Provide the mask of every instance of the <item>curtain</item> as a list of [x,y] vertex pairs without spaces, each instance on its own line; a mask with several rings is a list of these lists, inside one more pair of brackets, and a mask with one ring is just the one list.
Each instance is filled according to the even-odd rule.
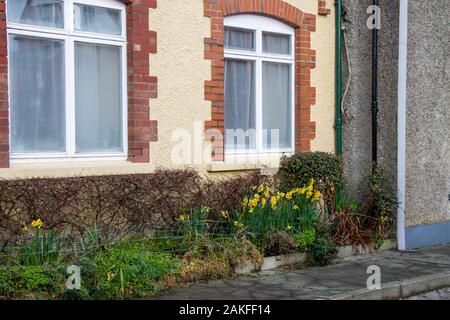
[[[255,102],[255,64],[253,61],[233,60],[227,59],[225,63],[225,127],[226,131],[225,142],[227,149],[256,149],[256,138],[255,131],[256,127]],[[248,133],[246,136],[243,136],[244,131]]]
[[263,51],[267,53],[284,54],[291,54],[290,41],[290,36],[270,33],[263,33]]
[[75,95],[76,121],[76,152],[102,152],[123,151],[122,132],[121,75],[121,48],[112,46],[75,42]]
[[63,1],[59,0],[13,0],[8,2],[8,20],[12,22],[57,28],[64,28],[64,6]]
[[10,37],[9,57],[10,61],[10,94],[11,116],[11,153],[32,153],[65,152],[65,104],[64,41],[25,37],[15,35]]
[[121,23],[120,10],[85,5],[79,4],[74,4],[75,20],[75,29],[81,31],[100,33],[107,34],[117,35],[121,35],[122,32],[121,27]]
[[290,65],[281,63],[263,62],[262,79],[263,77],[263,104],[262,108],[263,120],[263,129],[265,133],[263,140],[263,146],[268,149],[273,148],[292,148],[292,127],[291,78]]
[[225,28],[225,47],[231,49],[249,50],[252,51],[255,49],[254,46],[255,41],[254,40],[254,32],[240,29],[235,29]]

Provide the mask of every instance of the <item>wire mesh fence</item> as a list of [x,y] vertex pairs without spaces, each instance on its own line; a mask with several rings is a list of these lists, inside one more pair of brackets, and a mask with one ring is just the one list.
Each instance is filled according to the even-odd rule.
[[101,250],[105,251],[115,246],[123,244],[128,246],[137,245],[144,245],[151,251],[155,253],[185,254],[193,245],[197,245],[202,242],[218,246],[226,241],[230,241],[236,234],[235,228],[227,223],[220,221],[200,221],[196,223],[173,223],[164,227],[156,227],[150,223],[128,226],[120,228],[108,227],[87,229],[83,232],[69,233],[69,232],[57,234],[49,230],[32,230],[14,238],[0,239],[0,265],[7,260],[21,259],[26,256],[37,255],[42,259],[53,255],[74,257],[95,252]]

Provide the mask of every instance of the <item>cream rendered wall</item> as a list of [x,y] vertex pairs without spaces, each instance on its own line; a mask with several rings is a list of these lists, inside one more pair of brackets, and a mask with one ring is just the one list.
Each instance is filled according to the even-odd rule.
[[[204,17],[203,0],[159,0],[158,8],[150,11],[150,29],[157,32],[157,53],[150,56],[150,73],[158,77],[158,98],[150,101],[150,109],[151,119],[158,120],[158,141],[150,145],[150,161],[157,166],[174,167],[178,166],[172,160],[173,147],[177,144],[179,140],[172,140],[174,131],[190,133],[185,137],[190,140],[191,148],[191,156],[188,165],[194,165],[194,124],[198,125],[197,136],[204,132],[204,122],[211,118],[211,111],[210,102],[204,100],[204,82],[211,78],[211,62],[204,59],[204,38],[211,35],[209,18]],[[197,167],[204,167],[203,160],[199,159],[195,161]]]

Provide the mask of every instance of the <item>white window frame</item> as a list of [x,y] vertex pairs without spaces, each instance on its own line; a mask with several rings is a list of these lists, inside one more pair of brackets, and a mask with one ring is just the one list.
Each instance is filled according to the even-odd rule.
[[[61,153],[11,153],[10,158],[12,163],[46,162],[61,161],[77,161],[84,160],[93,161],[116,160],[126,160],[128,151],[128,125],[127,112],[128,108],[127,93],[127,54],[126,31],[126,5],[120,1],[112,0],[64,0],[64,28],[60,28],[42,27],[38,26],[7,22],[8,46],[9,47],[10,36],[20,35],[48,39],[63,40],[65,48],[65,103],[66,151]],[[118,152],[76,153],[75,115],[75,52],[74,50],[75,42],[94,43],[94,44],[114,46],[121,49],[121,85],[122,129],[122,151]],[[120,10],[121,12],[121,35],[112,35],[75,31],[74,24],[74,3]],[[8,10],[7,3],[12,0],[6,0],[6,10]],[[10,127],[10,146],[11,144],[11,125]]]
[[[253,31],[255,35],[255,51],[230,49],[224,47],[224,55],[225,59],[254,61],[255,65],[255,87],[256,135],[256,149],[235,150],[227,150],[225,147],[225,155],[254,154],[293,153],[295,148],[295,28],[275,19],[253,14],[242,14],[225,17],[224,22],[225,27],[248,30]],[[291,76],[291,109],[292,115],[291,120],[292,136],[291,140],[292,146],[289,148],[267,149],[263,149],[262,108],[262,66],[263,62],[273,62],[286,64],[290,64]],[[262,43],[262,35],[264,32],[290,36],[290,46],[291,52],[289,55],[269,53],[263,52]]]

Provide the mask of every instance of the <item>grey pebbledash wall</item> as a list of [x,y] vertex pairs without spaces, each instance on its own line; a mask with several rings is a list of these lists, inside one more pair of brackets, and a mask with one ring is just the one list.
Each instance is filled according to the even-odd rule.
[[[352,77],[348,93],[345,99],[344,107],[347,114],[344,118],[344,125],[343,130],[345,170],[348,184],[352,189],[352,196],[359,196],[359,190],[363,190],[367,181],[367,177],[371,172],[372,165],[371,140],[371,121],[372,41],[372,30],[367,28],[366,23],[369,16],[366,9],[372,4],[372,0],[344,0],[343,3],[347,12],[345,27]],[[396,146],[397,136],[397,94],[398,24],[399,6],[398,1],[386,0],[379,1],[381,12],[381,28],[379,35],[379,107],[378,127],[379,139],[378,149],[379,163],[388,169],[394,184],[396,179],[397,165],[397,150]],[[349,78],[347,57],[344,51],[344,68],[343,91]]]
[[[448,0],[409,0],[407,95],[407,116],[406,207],[405,214],[407,247],[415,247],[446,242],[449,238],[450,204],[449,198],[450,190],[450,69],[450,36],[449,4]],[[344,155],[346,176],[354,196],[362,189],[371,170],[371,63],[372,33],[366,26],[368,15],[366,10],[372,4],[372,0],[342,0],[347,12],[346,34],[352,77],[349,91],[344,104],[348,114],[344,119]],[[390,173],[395,184],[397,168],[397,86],[398,64],[399,1],[379,0],[382,15],[379,35],[379,116],[378,123],[379,143],[378,147],[379,161]],[[344,53],[344,88],[349,75],[348,71],[347,58]]]
[[406,225],[410,226],[442,222],[450,220],[450,203],[449,199],[450,189],[450,34],[450,4],[448,0],[409,0],[407,92],[407,120],[406,195]]

